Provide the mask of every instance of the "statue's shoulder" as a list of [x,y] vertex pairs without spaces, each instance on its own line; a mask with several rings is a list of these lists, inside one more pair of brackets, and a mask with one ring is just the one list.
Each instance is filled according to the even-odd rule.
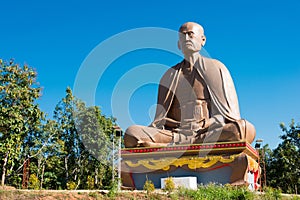
[[208,66],[217,68],[223,71],[228,71],[227,67],[220,61],[216,59],[210,58],[209,58],[202,56],[203,62],[206,64],[204,65],[208,65]]
[[183,62],[182,60],[181,62],[180,62],[173,66],[169,69],[170,71],[175,70],[179,70]]
[[168,69],[167,70],[162,77],[161,80],[169,80],[173,79],[178,72],[181,66],[181,64],[182,62],[179,63],[173,66]]
[[171,67],[167,70],[165,74],[173,74],[177,72],[180,68],[182,64],[183,60],[182,62],[178,63],[175,65]]

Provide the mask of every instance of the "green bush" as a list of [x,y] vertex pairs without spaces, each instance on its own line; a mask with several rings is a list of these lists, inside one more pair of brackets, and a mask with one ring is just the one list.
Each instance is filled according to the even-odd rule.
[[281,195],[281,191],[279,189],[275,189],[270,187],[265,187],[264,189],[263,187],[264,194],[261,195],[261,199],[266,200],[274,200],[272,199],[277,200],[282,199]]
[[76,183],[73,181],[69,181],[67,184],[67,189],[70,190],[74,190],[76,187]]
[[111,182],[111,184],[109,188],[108,197],[113,198],[115,198],[117,196],[119,188],[118,189],[119,179],[115,179],[115,180]]
[[95,188],[95,182],[93,177],[89,176],[87,178],[87,186],[89,190],[91,190]]
[[143,185],[143,189],[147,192],[147,195],[150,195],[155,189],[155,187],[152,181],[147,179],[145,182],[144,187]]
[[244,200],[250,200],[254,199],[255,196],[253,192],[249,190],[246,186],[233,186],[227,185],[226,187],[225,185],[225,190],[227,190],[229,194],[229,199]]
[[253,200],[254,198],[254,193],[247,189],[249,188],[243,187],[236,187],[229,185],[222,186],[222,185],[209,184],[207,185],[200,185],[197,190],[192,190],[180,187],[179,187],[177,191],[179,199],[182,197],[186,199],[198,199],[203,200],[201,199],[210,200],[220,199],[225,200]]
[[29,178],[29,183],[28,188],[31,189],[38,190],[40,187],[40,182],[38,178],[35,174],[31,174]]
[[163,191],[165,191],[169,194],[174,191],[175,187],[175,185],[172,177],[169,177],[165,179],[165,188],[164,186]]

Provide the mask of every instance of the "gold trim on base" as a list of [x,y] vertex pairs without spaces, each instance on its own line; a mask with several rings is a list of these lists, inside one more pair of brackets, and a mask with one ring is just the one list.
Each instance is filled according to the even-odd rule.
[[157,159],[146,159],[138,160],[137,162],[133,162],[129,160],[125,161],[124,162],[130,167],[134,168],[139,167],[141,166],[151,170],[165,170],[165,171],[169,170],[171,166],[180,167],[181,167],[186,164],[189,169],[208,168],[214,165],[218,162],[225,163],[230,163],[234,161],[236,157],[239,157],[242,153],[238,154],[237,154],[224,157],[225,156],[217,156],[195,157],[183,157],[179,158],[173,157]]

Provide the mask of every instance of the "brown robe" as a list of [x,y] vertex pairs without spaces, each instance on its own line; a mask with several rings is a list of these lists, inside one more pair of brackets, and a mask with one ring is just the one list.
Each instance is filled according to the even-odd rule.
[[[201,78],[205,81],[211,100],[211,108],[216,108],[211,110],[210,115],[212,116],[216,115],[221,114],[227,122],[234,122],[241,119],[239,109],[237,96],[235,88],[231,77],[226,67],[220,62],[214,59],[207,58],[199,55],[198,61],[196,62],[194,66]],[[175,91],[177,87],[180,71],[184,62],[183,60],[182,62],[169,69],[164,75],[161,80],[160,83],[158,95],[158,99],[156,113],[154,121],[151,123],[150,127],[153,127],[163,129],[166,122],[167,115],[174,99]]]

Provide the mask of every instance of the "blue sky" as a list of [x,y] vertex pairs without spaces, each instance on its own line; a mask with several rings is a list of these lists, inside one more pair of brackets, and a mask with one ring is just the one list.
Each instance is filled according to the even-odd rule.
[[[296,121],[300,122],[299,86],[300,64],[299,54],[300,40],[300,15],[298,11],[300,7],[300,1],[296,0],[276,1],[267,0],[263,1],[181,1],[93,1],[89,0],[83,1],[20,1],[1,1],[0,22],[0,57],[5,60],[12,58],[20,64],[26,63],[36,69],[38,73],[38,81],[43,88],[43,95],[39,101],[42,110],[51,116],[55,106],[64,95],[67,86],[73,87],[80,68],[88,56],[98,45],[116,35],[128,30],[146,27],[156,27],[171,30],[177,30],[180,25],[187,21],[194,21],[203,25],[207,38],[205,49],[211,57],[220,60],[228,67],[234,80],[239,99],[242,117],[247,119],[255,125],[257,130],[257,138],[261,138],[274,149],[280,141],[278,137],[281,133],[279,126],[280,121],[288,124],[293,117]],[[95,95],[95,104],[101,107],[104,114],[108,116],[113,114],[114,107],[111,101],[115,98],[121,107],[126,100],[113,94],[117,87],[126,89],[126,83],[130,86],[130,81],[137,82],[134,78],[123,81],[122,86],[118,86],[118,81],[122,80],[123,76],[140,66],[144,69],[151,67],[151,63],[155,63],[153,69],[159,69],[152,73],[160,77],[166,66],[171,66],[181,61],[181,56],[162,50],[145,48],[121,55],[110,64],[100,78]],[[128,106],[132,122],[147,125],[151,120],[153,113],[153,106],[156,102],[157,84],[149,83],[138,87],[130,97]],[[124,45],[134,43],[134,38],[119,45]],[[150,74],[141,75],[137,78],[149,78]],[[110,55],[108,50],[99,59]],[[121,122],[123,128],[131,123]],[[87,77],[86,87],[88,87],[89,77]],[[113,46],[111,50],[116,50],[117,46]],[[176,38],[173,46],[176,48]]]

